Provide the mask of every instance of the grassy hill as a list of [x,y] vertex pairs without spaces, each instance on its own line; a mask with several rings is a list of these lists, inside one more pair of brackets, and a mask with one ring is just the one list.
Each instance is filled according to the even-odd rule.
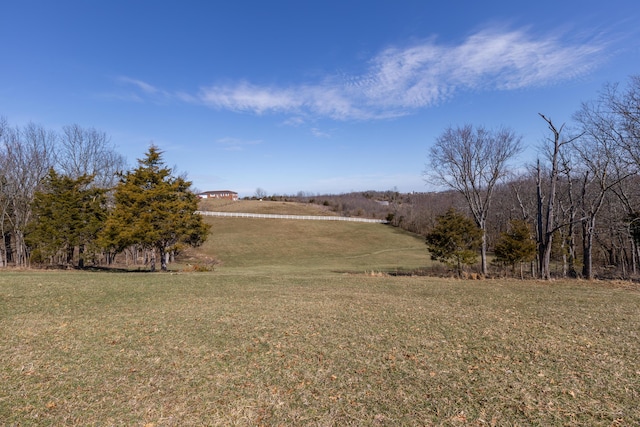
[[[424,266],[429,260],[422,238],[379,224],[263,219],[207,218],[213,226],[211,238],[195,255],[218,257],[223,263],[216,271],[199,273],[0,271],[0,425],[12,425],[251,426],[271,425],[358,426],[438,425],[449,426],[640,426],[640,391],[638,355],[640,351],[640,293],[637,284],[566,281],[545,282],[500,280],[467,281],[439,278],[341,273]],[[256,204],[228,204],[229,209],[310,214],[306,205]]]
[[[194,252],[190,252],[191,256],[214,258],[222,263],[220,268],[265,269],[285,272],[318,270],[323,271],[382,271],[414,269],[432,265],[423,238],[391,226],[380,224],[325,221],[205,217],[205,221],[212,225],[211,235],[205,244]],[[237,201],[233,202],[215,201],[200,207],[215,211],[305,215],[331,215],[318,205],[284,202]]]
[[325,207],[316,204],[292,202],[246,200],[232,201],[226,200],[204,199],[199,202],[199,209],[203,210],[225,212],[238,212],[268,214],[310,215],[321,215],[335,216],[336,214]]

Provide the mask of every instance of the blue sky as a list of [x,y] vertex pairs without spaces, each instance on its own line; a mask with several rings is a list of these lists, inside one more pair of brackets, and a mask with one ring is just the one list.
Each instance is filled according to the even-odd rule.
[[332,193],[366,190],[430,191],[423,178],[429,146],[446,127],[466,124],[510,127],[523,136],[527,149],[517,162],[532,162],[546,131],[545,123],[536,114],[543,113],[558,123],[568,122],[582,102],[595,98],[605,82],[625,82],[629,75],[640,73],[640,4],[637,0],[581,1],[375,1],[135,1],[4,0],[0,5],[0,115],[17,127],[32,122],[57,130],[71,123],[104,131],[133,166],[153,142],[165,152],[165,161],[192,180],[196,190],[230,189],[251,197],[259,187],[269,194]]

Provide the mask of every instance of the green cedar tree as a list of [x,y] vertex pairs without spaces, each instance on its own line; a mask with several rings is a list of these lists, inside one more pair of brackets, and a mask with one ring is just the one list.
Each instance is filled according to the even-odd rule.
[[444,263],[457,270],[458,275],[461,276],[464,265],[471,265],[477,262],[478,253],[482,240],[482,230],[470,219],[455,210],[451,208],[445,214],[438,216],[436,225],[431,232],[426,235],[426,243],[431,254],[431,258]]
[[503,263],[511,266],[514,273],[517,264],[521,265],[520,275],[523,279],[522,263],[531,261],[535,258],[537,251],[537,245],[532,236],[530,228],[526,221],[522,220],[511,220],[509,224],[509,230],[501,234],[500,238],[495,247],[496,262]]
[[190,190],[191,182],[172,175],[172,170],[163,163],[162,152],[152,144],[143,159],[138,159],[138,168],[124,174],[115,189],[115,205],[107,221],[101,236],[103,245],[113,253],[117,253],[132,245],[138,245],[151,251],[151,270],[155,272],[155,256],[157,252],[160,256],[162,272],[167,270],[167,254],[171,251],[179,249],[181,245],[199,246],[206,238],[210,228],[196,212],[199,198]]
[[83,175],[75,179],[65,175],[58,174],[54,169],[50,169],[43,183],[41,190],[36,192],[32,204],[32,217],[27,230],[26,240],[31,250],[32,260],[41,262],[47,259],[52,260],[55,255],[62,254],[63,264],[68,266],[73,264],[75,249],[78,248],[78,266],[83,268],[87,250],[94,252],[97,236],[104,223],[107,214],[105,196],[105,190],[92,186],[93,176]]

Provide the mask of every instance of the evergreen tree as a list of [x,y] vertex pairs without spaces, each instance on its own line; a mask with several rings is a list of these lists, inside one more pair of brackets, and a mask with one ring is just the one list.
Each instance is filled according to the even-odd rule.
[[105,190],[96,188],[91,185],[94,177],[85,175],[74,178],[58,174],[54,169],[50,169],[48,174],[44,181],[42,190],[35,193],[32,205],[33,216],[27,228],[26,241],[31,250],[32,260],[37,261],[43,261],[48,258],[52,260],[54,256],[61,255],[63,265],[73,265],[75,249],[78,248],[78,267],[84,267],[85,256],[87,249],[92,249],[98,234],[104,223],[106,216]]
[[458,275],[461,276],[464,265],[471,265],[477,262],[478,253],[482,240],[483,231],[470,219],[451,208],[444,214],[437,217],[437,224],[431,232],[426,235],[426,242],[432,259],[442,262],[452,267],[456,268]]
[[515,273],[515,268],[518,263],[521,267],[520,272],[521,278],[523,278],[522,262],[531,262],[536,257],[537,246],[528,224],[522,220],[512,220],[509,225],[510,229],[506,232],[502,233],[500,238],[495,247],[496,261],[512,266],[512,269]]
[[138,168],[123,175],[115,190],[115,206],[108,219],[101,235],[101,241],[108,250],[117,253],[132,245],[139,245],[151,251],[151,270],[155,271],[155,256],[159,255],[161,263],[161,270],[166,271],[168,254],[173,250],[177,250],[183,244],[198,246],[206,239],[210,227],[202,221],[202,217],[196,213],[198,200],[196,195],[190,191],[191,182],[172,175],[172,170],[163,163],[161,150],[152,145],[143,159],[138,159]]

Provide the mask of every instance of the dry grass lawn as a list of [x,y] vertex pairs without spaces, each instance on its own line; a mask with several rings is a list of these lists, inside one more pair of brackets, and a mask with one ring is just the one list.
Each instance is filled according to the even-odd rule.
[[341,274],[288,275],[220,273],[185,274],[24,272],[0,274],[0,419],[3,425],[450,425],[638,425],[640,421],[639,307],[640,294],[637,290],[586,283],[549,283],[490,281],[471,282],[413,277],[396,278]]
[[640,426],[640,288],[632,284],[595,282],[474,281],[370,274],[383,271],[429,265],[423,240],[384,225],[239,219],[211,219],[214,233],[199,255],[219,258],[223,263],[208,273],[0,272],[0,426],[73,425],[179,426],[196,425],[303,425],[590,426]]

